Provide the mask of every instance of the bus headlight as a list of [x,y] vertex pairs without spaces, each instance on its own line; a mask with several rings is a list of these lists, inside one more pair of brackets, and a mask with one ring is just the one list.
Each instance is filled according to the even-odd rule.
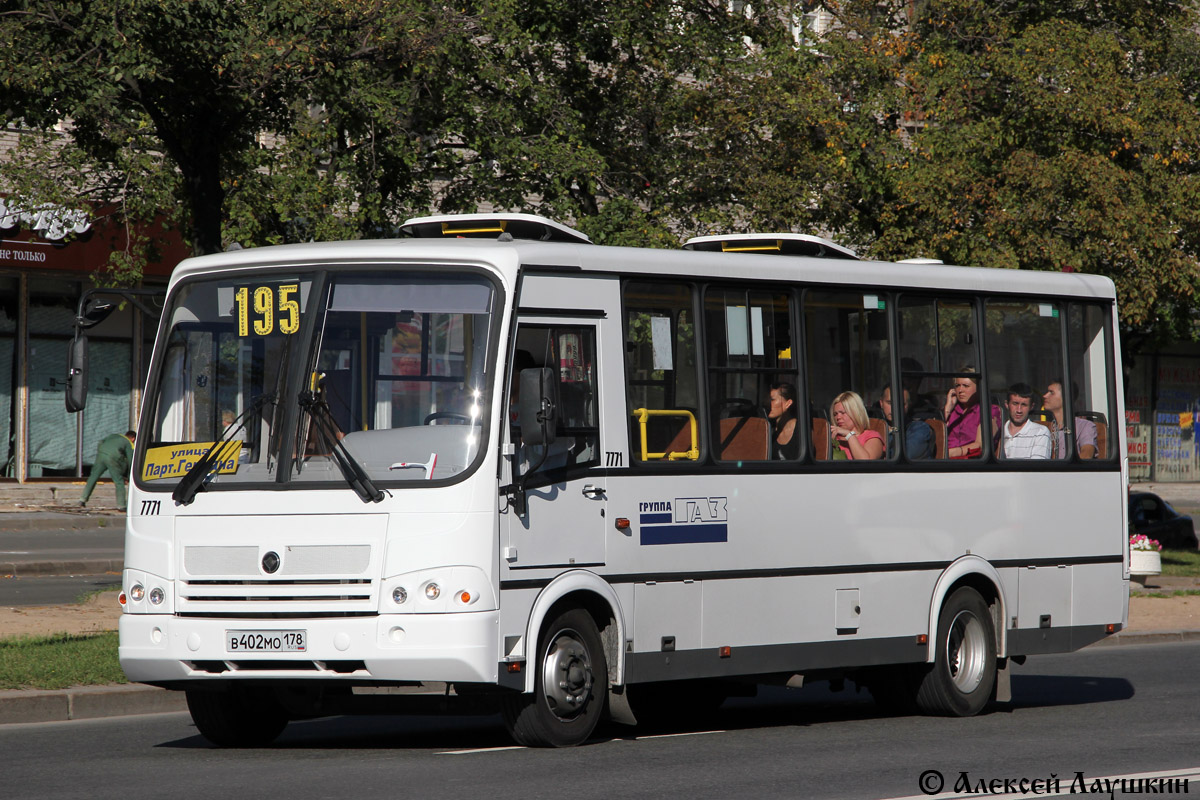
[[149,599],[151,604],[156,605],[160,605],[163,601],[165,597],[163,589],[159,587],[154,587],[149,593]]
[[412,613],[419,614],[494,610],[497,606],[495,589],[486,573],[477,567],[456,565],[416,570],[386,577],[378,595],[379,611],[384,614]]
[[130,588],[129,595],[130,599],[135,602],[139,602],[145,597],[145,590],[143,584],[137,583]]

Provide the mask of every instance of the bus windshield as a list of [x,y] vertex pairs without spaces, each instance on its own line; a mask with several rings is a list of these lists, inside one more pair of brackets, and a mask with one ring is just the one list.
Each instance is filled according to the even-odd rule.
[[182,285],[166,313],[168,322],[150,401],[150,435],[137,473],[148,488],[172,489],[202,458],[205,483],[218,486],[270,483],[328,483],[344,486],[350,478],[347,461],[377,484],[455,478],[470,466],[479,450],[491,371],[484,368],[494,320],[494,288],[483,276],[440,272],[321,273],[204,279]]

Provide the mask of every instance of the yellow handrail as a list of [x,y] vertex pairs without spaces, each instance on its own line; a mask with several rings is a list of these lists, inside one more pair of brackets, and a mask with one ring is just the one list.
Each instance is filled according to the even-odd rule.
[[[658,459],[677,460],[687,459],[695,461],[699,459],[698,436],[698,425],[694,414],[687,410],[675,410],[638,408],[631,413],[638,420],[640,431],[641,457],[642,461]],[[652,453],[648,452],[647,431],[647,422],[651,416],[673,416],[686,417],[690,423],[691,447],[688,451]]]

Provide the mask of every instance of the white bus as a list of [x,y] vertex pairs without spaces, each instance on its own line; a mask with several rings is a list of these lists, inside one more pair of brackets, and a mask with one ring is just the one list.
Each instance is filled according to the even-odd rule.
[[[1127,621],[1126,463],[1114,286],[1092,276],[869,262],[832,247],[813,258],[768,245],[715,247],[705,240],[678,251],[600,247],[570,229],[532,216],[411,219],[406,239],[259,248],[190,259],[175,270],[159,328],[137,442],[123,576],[120,661],[130,680],[185,691],[198,731],[218,745],[259,745],[273,740],[293,718],[431,708],[499,708],[518,743],[559,746],[587,741],[599,720],[697,713],[758,684],[853,680],[889,706],[965,716],[1007,697],[1008,665],[1033,654],[1075,650],[1120,630]],[[1001,458],[999,410],[1025,384],[1055,441],[1052,458]],[[879,435],[879,459],[852,458],[849,430]],[[976,440],[968,446],[971,399],[947,395],[952,385],[974,385]],[[869,420],[842,423],[855,402],[860,397]],[[875,408],[897,398],[890,422]]]

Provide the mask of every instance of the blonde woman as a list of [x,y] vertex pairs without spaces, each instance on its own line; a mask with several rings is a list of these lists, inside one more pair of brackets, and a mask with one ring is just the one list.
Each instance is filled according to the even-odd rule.
[[840,394],[834,399],[831,408],[831,417],[833,421],[830,430],[838,449],[834,453],[834,459],[863,460],[876,460],[884,455],[885,445],[881,436],[868,428],[868,416],[862,399],[856,392],[848,391]]

